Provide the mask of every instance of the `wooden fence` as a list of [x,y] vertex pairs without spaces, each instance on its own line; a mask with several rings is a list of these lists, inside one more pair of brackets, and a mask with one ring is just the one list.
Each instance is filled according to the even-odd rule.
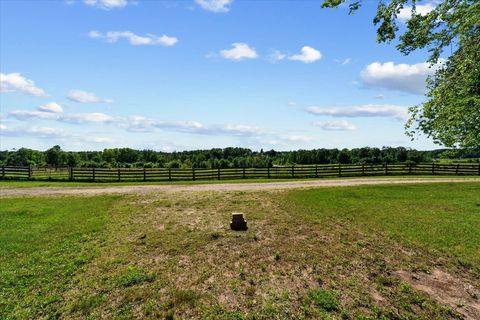
[[132,181],[175,181],[218,180],[247,179],[259,178],[270,179],[301,178],[344,177],[402,175],[480,175],[480,164],[442,164],[431,163],[427,164],[394,164],[372,165],[338,165],[279,166],[256,168],[233,168],[211,169],[192,168],[188,169],[152,168],[84,168],[68,167],[54,168],[44,167],[40,168],[34,167],[1,167],[1,179],[50,180],[91,181],[95,182]]

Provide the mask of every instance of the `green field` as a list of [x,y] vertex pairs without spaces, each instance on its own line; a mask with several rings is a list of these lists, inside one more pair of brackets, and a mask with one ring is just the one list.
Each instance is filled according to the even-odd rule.
[[[420,275],[439,269],[476,288],[480,288],[480,183],[438,183],[434,184],[319,188],[308,190],[257,192],[219,192],[163,193],[125,196],[2,198],[0,209],[0,319],[96,319],[103,318],[186,319],[460,319],[461,306],[451,306],[416,289],[398,277],[398,270]],[[230,214],[235,211],[245,212],[249,223],[248,232],[231,232],[228,227]]]
[[4,187],[26,188],[39,187],[94,187],[117,186],[153,185],[188,185],[230,183],[268,183],[279,182],[302,181],[348,179],[419,179],[423,178],[434,179],[450,178],[469,179],[469,178],[478,179],[479,175],[464,175],[460,176],[446,175],[442,175],[399,175],[360,177],[345,177],[341,178],[337,177],[307,178],[287,178],[283,179],[279,178],[263,179],[256,178],[248,179],[217,180],[177,181],[157,181],[137,182],[133,181],[111,182],[70,181],[40,180],[35,181],[21,180],[0,180],[0,190]]

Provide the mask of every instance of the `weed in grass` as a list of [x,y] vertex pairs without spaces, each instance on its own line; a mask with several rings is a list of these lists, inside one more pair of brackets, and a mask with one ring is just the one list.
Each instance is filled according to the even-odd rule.
[[106,299],[104,295],[100,294],[96,294],[91,296],[84,299],[82,299],[74,303],[71,309],[72,312],[80,312],[85,315],[89,315],[90,311],[104,303]]
[[239,273],[240,279],[245,280],[246,276],[244,267],[242,266],[240,266]]
[[173,290],[171,294],[174,305],[182,305],[184,304],[194,306],[199,298],[199,296],[195,291],[191,290],[185,290],[175,289],[177,290]]
[[135,285],[140,284],[147,281],[151,281],[152,280],[152,276],[148,275],[146,271],[141,268],[139,268],[135,266],[128,266],[127,270],[120,276],[119,281],[118,281],[121,286],[125,287],[129,287]]
[[221,233],[217,231],[215,231],[210,234],[210,238],[213,240],[216,240],[220,238],[221,237]]
[[337,311],[340,309],[340,304],[338,298],[338,294],[333,291],[320,288],[309,291],[308,295],[311,300],[315,305],[328,312]]
[[378,276],[375,280],[376,284],[380,286],[386,287],[390,287],[398,283],[399,281],[399,280],[393,277]]
[[279,251],[275,251],[274,254],[274,260],[276,261],[280,260],[281,256],[280,257],[280,253]]

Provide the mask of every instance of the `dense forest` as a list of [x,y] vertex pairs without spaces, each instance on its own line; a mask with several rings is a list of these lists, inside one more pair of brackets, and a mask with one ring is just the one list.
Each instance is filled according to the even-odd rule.
[[64,151],[57,145],[45,151],[39,151],[26,148],[10,151],[0,151],[0,165],[7,166],[65,166],[88,167],[138,167],[203,168],[254,167],[262,167],[282,165],[332,164],[336,163],[347,164],[368,164],[410,162],[416,163],[432,161],[434,159],[474,159],[478,162],[480,155],[480,149],[441,149],[429,151],[421,151],[399,147],[372,148],[368,147],[351,149],[321,149],[290,151],[277,151],[273,150],[265,151],[254,151],[244,148],[233,148],[172,152],[160,152],[152,150],[136,150],[129,148],[114,148],[101,151],[88,151],[70,152]]

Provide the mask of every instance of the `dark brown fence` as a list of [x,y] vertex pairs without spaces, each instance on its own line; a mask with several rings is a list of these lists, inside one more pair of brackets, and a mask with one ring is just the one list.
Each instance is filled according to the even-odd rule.
[[297,166],[282,166],[259,168],[233,168],[211,169],[190,168],[186,169],[152,168],[83,168],[63,167],[59,168],[43,167],[1,167],[1,179],[50,180],[91,181],[97,182],[130,181],[175,181],[218,180],[247,179],[261,178],[268,179],[305,178],[340,177],[372,176],[405,175],[480,175],[480,164],[440,164],[431,163],[427,164],[394,164],[372,165],[319,165]]

